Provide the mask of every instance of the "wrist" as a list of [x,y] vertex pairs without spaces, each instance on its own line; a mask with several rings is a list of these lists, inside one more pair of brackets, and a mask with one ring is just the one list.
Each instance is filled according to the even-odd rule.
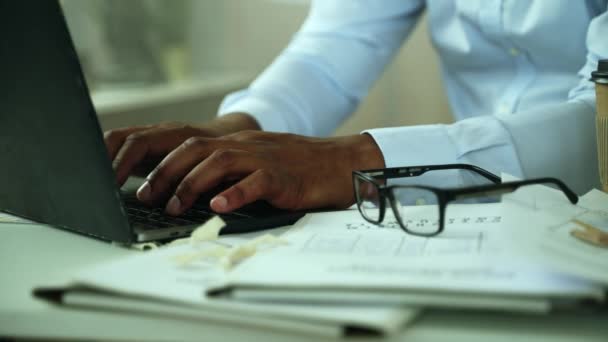
[[217,136],[222,136],[246,130],[262,130],[256,119],[252,116],[246,113],[230,113],[218,117],[211,121],[203,125],[205,129],[209,129],[216,133]]
[[385,161],[382,152],[371,135],[365,133],[353,136],[352,135],[353,142],[351,155],[353,156],[352,163],[352,170],[380,169],[385,167]]

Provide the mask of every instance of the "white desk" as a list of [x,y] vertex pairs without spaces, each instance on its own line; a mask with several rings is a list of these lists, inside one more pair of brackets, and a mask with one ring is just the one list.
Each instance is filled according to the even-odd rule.
[[[66,282],[75,271],[97,262],[136,252],[130,251],[88,238],[38,225],[8,224],[0,223],[0,337],[68,339],[181,341],[215,340],[228,341],[260,340],[267,341],[310,341],[311,337],[214,322],[184,321],[110,313],[59,308],[33,298],[30,293],[34,286]],[[464,341],[468,342],[515,341],[594,341],[608,342],[608,312],[594,315],[580,314],[564,314],[544,316],[490,314],[465,312],[430,311],[425,313],[400,335],[393,337],[389,341]]]

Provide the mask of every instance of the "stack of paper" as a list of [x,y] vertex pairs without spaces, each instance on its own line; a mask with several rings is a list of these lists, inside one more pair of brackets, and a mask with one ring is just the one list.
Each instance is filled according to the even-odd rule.
[[[451,205],[444,234],[430,238],[415,237],[404,233],[390,216],[385,219],[386,224],[379,226],[366,223],[356,210],[310,214],[281,236],[287,243],[256,252],[243,250],[244,259],[231,268],[209,259],[191,256],[212,255],[218,250],[250,241],[251,236],[223,237],[214,242],[169,246],[105,264],[75,276],[74,282],[61,288],[39,290],[38,295],[67,305],[107,309],[191,319],[226,321],[318,335],[340,336],[352,330],[390,334],[397,332],[423,308],[430,307],[544,313],[558,307],[576,308],[581,302],[603,302],[608,281],[608,249],[588,245],[571,235],[579,221],[608,227],[608,196],[595,191],[582,198],[578,206],[571,205],[561,193],[542,187],[526,187],[497,204]],[[423,218],[420,222],[433,223]]]
[[357,210],[309,215],[296,227],[283,236],[290,244],[261,253],[246,261],[230,274],[225,284],[211,286],[213,295],[254,302],[326,303],[345,304],[358,303],[391,304],[398,303],[414,307],[443,307],[518,311],[547,312],[555,305],[573,305],[582,300],[592,299],[598,301],[604,300],[604,291],[602,287],[582,279],[545,269],[513,255],[511,245],[505,244],[500,231],[504,226],[504,209],[501,204],[458,205],[450,210],[452,216],[444,234],[430,238],[414,237],[406,234],[393,224],[380,227],[363,222]]
[[[398,303],[386,305],[366,304],[356,304],[349,306],[315,303],[244,303],[219,299],[208,299],[206,293],[211,286],[224,283],[227,272],[223,267],[201,260],[186,263],[176,262],[179,257],[208,248],[214,248],[213,244],[185,244],[164,247],[137,255],[104,264],[75,276],[74,281],[58,288],[41,288],[36,291],[36,295],[63,305],[134,313],[188,319],[198,319],[249,325],[269,329],[287,330],[305,334],[339,337],[354,331],[388,335],[399,331],[416,316],[418,310],[402,306]],[[223,237],[217,242],[223,246],[242,243],[251,237]]]

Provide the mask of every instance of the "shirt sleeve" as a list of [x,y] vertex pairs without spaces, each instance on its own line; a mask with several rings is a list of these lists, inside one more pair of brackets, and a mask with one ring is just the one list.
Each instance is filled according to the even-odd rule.
[[[365,132],[373,137],[382,151],[387,167],[410,165],[428,165],[454,163],[467,163],[476,165],[500,175],[502,171],[521,178],[555,177],[564,181],[578,193],[583,193],[598,185],[598,177],[595,141],[595,112],[585,102],[571,102],[536,109],[507,116],[484,116],[466,119],[450,125],[426,125],[407,127],[372,129]],[[469,185],[463,177],[447,177],[437,178],[427,177],[428,182],[436,186],[451,187]]]
[[[580,194],[599,186],[595,126],[595,97],[594,84],[588,80],[591,72],[596,69],[598,60],[602,58],[608,58],[608,45],[605,37],[608,30],[608,14],[604,13],[591,21],[587,37],[587,62],[579,73],[581,83],[570,92],[568,102],[538,108],[509,115],[485,116],[466,119],[450,125],[425,125],[409,127],[374,129],[365,132],[373,136],[383,153],[387,167],[410,165],[426,165],[452,163],[471,163],[497,173],[506,172],[516,176],[528,178],[541,177],[555,177],[562,180]],[[453,186],[465,185],[458,177],[449,177],[442,179],[429,179],[434,185]]]
[[391,0],[380,1],[370,0],[313,1],[309,15],[302,27],[285,50],[249,87],[226,97],[220,107],[219,115],[235,112],[244,112],[252,114],[265,131],[286,132],[314,136],[325,136],[330,134],[354,111],[371,86],[376,81],[414,26],[424,8],[424,1],[418,0],[413,1]]

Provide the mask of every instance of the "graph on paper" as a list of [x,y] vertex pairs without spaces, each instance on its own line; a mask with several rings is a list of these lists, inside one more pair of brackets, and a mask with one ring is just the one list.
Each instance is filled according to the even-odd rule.
[[[472,216],[450,217],[446,218],[445,229],[449,229],[446,227],[463,226],[468,226],[469,228],[473,228],[479,226],[487,227],[489,225],[496,225],[500,224],[502,220],[502,216],[498,215],[490,215],[488,216]],[[359,230],[397,229],[401,229],[398,222],[393,219],[385,220],[387,221],[376,225],[363,220],[359,220],[354,222],[344,222],[345,229],[354,231]],[[439,221],[422,218],[419,219],[413,219],[405,220],[405,225],[418,227],[423,229],[428,226],[437,226]]]
[[[401,257],[446,256],[454,256],[488,254],[496,253],[499,249],[498,244],[493,243],[492,231],[496,231],[503,221],[497,206],[486,205],[483,212],[468,211],[464,208],[452,211],[450,216],[446,217],[444,230],[441,234],[431,237],[420,237],[405,233],[394,218],[388,215],[382,223],[377,225],[364,221],[359,212],[355,210],[317,214],[311,215],[297,227],[284,236],[295,243],[298,253],[314,255],[378,256]],[[411,217],[406,224],[421,227],[437,225],[438,221],[422,216]]]
[[300,253],[349,255],[356,256],[399,256],[408,257],[431,256],[470,255],[488,252],[483,231],[472,234],[452,235],[428,238],[409,236],[405,234],[387,237],[378,235],[350,234],[329,235],[325,234],[312,234],[300,249]]

